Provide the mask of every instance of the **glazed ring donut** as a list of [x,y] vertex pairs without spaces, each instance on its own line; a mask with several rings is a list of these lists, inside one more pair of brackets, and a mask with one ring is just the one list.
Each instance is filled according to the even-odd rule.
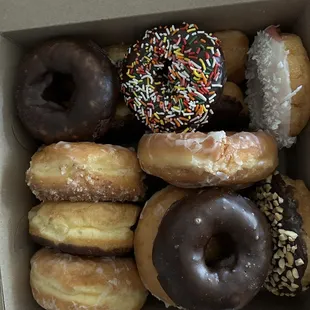
[[183,133],[177,134],[173,133],[144,135],[139,143],[138,150],[138,156],[142,169],[149,174],[159,177],[169,183],[178,187],[193,188],[209,186],[240,185],[255,182],[263,179],[273,172],[277,166],[278,162],[278,153],[276,141],[269,135],[261,131],[254,133],[244,132],[227,134],[223,131],[218,132],[202,133],[201,132],[191,133]]
[[135,152],[126,148],[107,144],[103,145],[89,142],[74,142],[68,143],[64,141],[41,148],[38,152],[33,155],[29,168],[26,174],[26,182],[36,197],[42,201],[58,201],[62,200],[71,201],[87,201],[91,202],[108,201],[137,201],[143,198],[145,191],[143,182],[144,174],[141,169]]
[[245,78],[245,71],[247,59],[247,55],[249,48],[249,39],[245,34],[240,31],[236,30],[226,30],[224,31],[215,32],[214,34],[220,41],[220,45],[222,49],[224,55],[225,61],[225,65],[227,72],[227,80],[239,84],[243,82]]
[[131,204],[112,203],[108,202],[103,203],[69,202],[45,202],[33,208],[28,214],[29,222],[29,232],[34,241],[44,246],[55,248],[67,253],[80,255],[103,256],[123,255],[131,251],[133,247],[133,230],[131,229],[136,222],[141,208]]
[[[194,309],[198,310],[215,309],[239,309],[244,306],[257,294],[264,282],[268,273],[271,256],[271,237],[266,219],[251,201],[240,196],[226,189],[213,188],[189,195],[180,189],[175,191],[167,190],[163,191],[149,202],[139,221],[140,233],[145,232],[145,244],[151,244],[140,249],[140,260],[137,260],[139,272],[141,270],[140,261],[145,260],[144,266],[154,264],[147,277],[156,279],[148,280],[149,288],[152,294],[154,288],[158,298],[162,299],[169,305],[175,305],[183,309]],[[224,240],[230,248],[226,255],[211,261],[209,255],[210,251],[209,247],[214,245],[211,239]],[[140,242],[135,242],[135,251],[137,254],[137,247],[143,246],[140,235]],[[152,247],[152,255],[148,255],[148,246]],[[138,234],[135,238],[139,238]]]
[[260,209],[265,215],[270,225],[270,233],[273,238],[273,254],[271,270],[264,285],[267,290],[278,296],[284,296],[293,297],[307,290],[310,285],[310,266],[309,262],[310,248],[310,219],[309,215],[310,209],[310,193],[302,180],[293,180],[276,172],[275,173],[256,185],[251,191],[250,197],[256,202]]
[[165,302],[166,305],[174,305],[173,301],[167,295],[160,285],[157,279],[157,273],[151,258],[152,257],[153,245],[161,220],[165,213],[173,203],[181,199],[194,192],[194,190],[177,188],[170,185],[158,192],[154,194],[146,204],[141,212],[137,228],[135,232],[134,245],[135,257],[140,277],[145,287],[157,298]]
[[16,102],[19,116],[26,129],[31,133],[34,138],[48,144],[60,141],[92,141],[100,137],[105,133],[114,114],[119,92],[117,72],[108,58],[95,43],[86,41],[78,41],[71,39],[59,39],[45,42],[26,55],[18,70],[17,77]]
[[296,140],[296,136],[301,132],[308,122],[310,114],[310,64],[307,52],[300,38],[294,34],[281,34],[279,29],[275,26],[271,26],[266,29],[258,33],[249,51],[249,56],[246,74],[248,87],[246,101],[248,105],[251,118],[251,124],[254,129],[261,129],[267,131],[276,137],[279,147],[291,147]]
[[124,59],[128,49],[131,46],[124,44],[121,44],[117,45],[113,45],[105,47],[104,49],[112,63],[116,66],[117,69],[119,69],[122,67],[122,63]]
[[124,62],[121,76],[122,88],[126,103],[133,111],[138,119],[150,128],[153,132],[186,131],[194,130],[201,125],[207,123],[213,112],[212,108],[216,105],[222,92],[223,85],[226,80],[224,65],[224,59],[220,47],[218,39],[211,34],[200,30],[196,25],[183,23],[180,27],[172,26],[157,27],[146,31],[144,37],[130,48]]
[[41,307],[47,310],[58,309],[71,309],[122,310],[140,310],[146,299],[147,293],[141,282],[133,259],[129,258],[82,258],[46,249],[42,249],[35,254],[31,260],[30,282],[33,295],[34,298]]

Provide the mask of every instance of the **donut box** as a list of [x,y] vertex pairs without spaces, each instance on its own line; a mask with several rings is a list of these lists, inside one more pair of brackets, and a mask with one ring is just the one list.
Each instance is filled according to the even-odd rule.
[[[56,0],[51,2],[31,0],[17,1],[0,2],[0,102],[1,106],[0,121],[0,161],[1,183],[0,226],[0,310],[31,310],[42,309],[33,298],[29,283],[30,259],[39,248],[29,236],[28,211],[38,203],[25,182],[25,174],[32,156],[38,150],[38,145],[22,125],[14,104],[14,90],[17,78],[17,67],[24,54],[39,42],[57,37],[80,36],[93,40],[103,47],[121,43],[131,44],[143,35],[144,31],[158,25],[177,24],[184,21],[195,22],[203,31],[239,30],[245,33],[252,44],[257,31],[262,30],[271,25],[280,25],[283,31],[297,34],[301,38],[305,48],[310,56],[310,5],[308,0],[235,0],[157,1],[108,1]],[[310,148],[310,125],[308,124],[298,136],[297,141],[292,147],[280,149],[279,158],[279,168],[280,172],[294,179],[302,179],[310,189],[310,167],[308,155]],[[280,298],[262,290],[244,309],[249,310],[271,309],[276,310],[289,310],[294,308],[305,310],[310,308],[310,295],[309,291],[294,298]],[[165,304],[150,295],[142,309],[147,310],[165,310]],[[57,305],[48,304],[49,309],[58,310]],[[64,252],[77,250],[75,248],[65,248]],[[133,210],[132,218],[138,215]],[[288,233],[288,238],[294,238],[292,234]],[[71,309],[83,309],[77,306]],[[158,148],[154,147],[154,155]],[[277,204],[282,198],[278,197]]]

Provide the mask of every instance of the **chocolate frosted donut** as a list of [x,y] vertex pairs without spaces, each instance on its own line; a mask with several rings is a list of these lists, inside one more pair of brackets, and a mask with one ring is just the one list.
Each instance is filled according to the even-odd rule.
[[[271,241],[267,221],[252,202],[226,189],[213,188],[188,197],[173,204],[165,214],[160,224],[153,248],[153,262],[158,274],[158,279],[162,287],[168,295],[178,306],[191,310],[239,309],[246,305],[258,292],[267,277],[271,256]],[[230,241],[233,251],[225,258],[211,263],[206,261],[207,251],[210,241],[220,235]]]
[[219,102],[213,107],[214,114],[207,124],[203,125],[200,131],[204,132],[221,130],[228,131],[247,131],[249,127],[249,120],[247,108],[244,102],[244,97],[242,92],[240,88],[235,84],[231,82],[226,82],[223,89],[223,93],[221,97]]
[[310,266],[309,262],[310,248],[310,193],[302,180],[294,180],[282,175],[277,171],[265,180],[260,182],[254,188],[250,189],[250,196],[257,204],[268,220],[273,243],[273,256],[271,269],[264,286],[269,291],[275,295],[281,296],[293,297],[310,288]]
[[146,31],[144,37],[130,48],[123,64],[123,70],[121,75],[122,87],[126,103],[134,112],[137,118],[154,132],[189,131],[194,130],[201,125],[207,123],[213,112],[212,108],[217,102],[222,92],[222,88],[225,80],[224,58],[221,51],[218,39],[211,34],[198,29],[197,25],[184,23],[180,26],[160,26]]
[[116,102],[118,95],[118,86],[117,73],[108,58],[97,45],[89,41],[78,41],[70,39],[59,39],[45,42],[26,55],[19,69],[18,74],[16,94],[16,101],[18,113],[23,124],[35,139],[42,141],[47,144],[60,141],[91,141],[103,135],[108,128],[110,121],[114,114]]

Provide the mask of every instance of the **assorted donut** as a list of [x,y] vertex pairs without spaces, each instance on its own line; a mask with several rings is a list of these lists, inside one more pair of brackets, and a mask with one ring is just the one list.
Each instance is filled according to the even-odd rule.
[[228,30],[211,33],[193,23],[153,27],[145,31],[144,35],[131,45],[120,44],[103,48],[93,42],[67,38],[53,39],[38,45],[23,58],[18,69],[15,95],[17,112],[25,128],[38,143],[38,149],[32,157],[25,175],[26,184],[39,202],[28,210],[29,235],[41,248],[31,258],[30,283],[33,297],[42,308],[48,310],[90,309],[103,310],[141,310],[149,293],[168,306],[189,310],[212,310],[241,309],[251,302],[259,292],[265,290],[277,296],[295,297],[310,287],[310,265],[307,260],[310,249],[310,192],[302,180],[293,180],[279,172],[279,149],[291,147],[309,120],[310,105],[307,99],[310,87],[310,63],[301,39],[294,34],[283,34],[278,27],[272,26],[258,32],[253,41],[240,31]]
[[23,60],[17,72],[16,93],[16,105],[19,116],[25,128],[35,139],[47,144],[62,141],[91,141],[100,138],[108,129],[115,111],[119,90],[117,72],[106,55],[98,45],[91,41],[67,39],[57,39],[43,43],[27,54]]
[[138,119],[150,128],[153,132],[170,131],[191,131],[200,125],[208,122],[208,118],[214,113],[212,107],[216,105],[222,93],[223,85],[226,79],[224,60],[219,41],[215,36],[199,29],[197,25],[185,23],[179,26],[160,26],[146,31],[143,38],[130,47],[124,61],[121,77],[122,89],[126,103],[133,111]]
[[249,192],[249,196],[257,205],[265,216],[270,225],[270,233],[273,242],[273,254],[270,271],[264,285],[267,290],[278,296],[286,296],[293,297],[306,290],[310,287],[310,265],[308,265],[308,259],[310,251],[310,193],[302,180],[293,180],[286,176],[282,175],[276,170],[274,173],[264,180],[258,183]]
[[296,142],[296,137],[308,123],[310,112],[310,102],[308,99],[310,92],[310,65],[308,56],[301,40],[297,35],[281,33],[280,29],[274,26],[271,26],[266,29],[258,33],[249,51],[248,63],[246,72],[247,84],[247,95],[246,100],[251,116],[251,125],[253,129],[262,129],[272,134],[277,140],[280,148],[285,147],[290,147]]

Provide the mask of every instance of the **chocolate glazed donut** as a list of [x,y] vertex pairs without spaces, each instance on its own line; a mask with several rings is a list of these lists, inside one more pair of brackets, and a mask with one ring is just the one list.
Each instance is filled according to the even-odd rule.
[[17,77],[16,102],[18,113],[23,124],[35,139],[42,141],[47,144],[60,141],[92,141],[103,135],[108,128],[109,123],[115,112],[116,103],[119,91],[117,73],[109,59],[97,45],[90,41],[68,39],[64,38],[45,42],[26,55],[19,69]]
[[[271,238],[269,234],[267,221],[261,213],[250,200],[244,198],[226,189],[213,188],[202,192],[195,196],[190,196],[173,204],[162,219],[153,247],[153,262],[158,274],[158,279],[162,287],[177,306],[191,310],[239,309],[246,305],[258,292],[267,277],[271,255]],[[209,242],[215,237],[224,234],[230,241],[233,249],[228,257],[213,263],[206,263],[206,255]]]

